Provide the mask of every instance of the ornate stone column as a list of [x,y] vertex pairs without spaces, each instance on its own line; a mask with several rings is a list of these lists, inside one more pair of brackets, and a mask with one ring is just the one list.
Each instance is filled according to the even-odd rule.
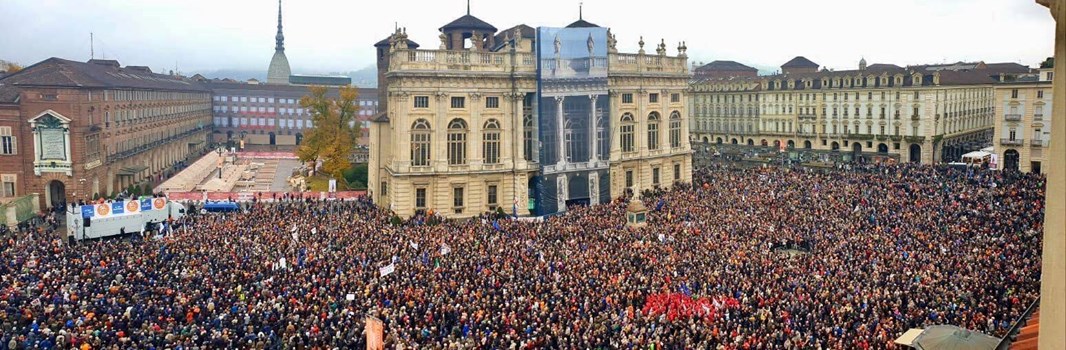
[[590,161],[594,164],[598,159],[597,146],[598,142],[597,138],[598,138],[596,114],[597,99],[598,95],[589,95],[590,103],[589,121],[590,147]]
[[557,107],[557,145],[558,155],[557,164],[562,165],[566,163],[565,142],[564,136],[565,132],[565,127],[564,104],[565,97],[561,96],[557,96],[555,99]]
[[1049,8],[1056,21],[1055,61],[1053,87],[1053,100],[1059,103],[1052,111],[1051,137],[1049,163],[1047,170],[1047,184],[1043,239],[1041,288],[1041,311],[1042,317],[1038,344],[1040,349],[1066,349],[1066,301],[1063,297],[1066,293],[1066,242],[1063,237],[1066,226],[1066,215],[1062,215],[1066,210],[1066,108],[1059,102],[1066,101],[1066,0],[1037,0],[1037,2]]

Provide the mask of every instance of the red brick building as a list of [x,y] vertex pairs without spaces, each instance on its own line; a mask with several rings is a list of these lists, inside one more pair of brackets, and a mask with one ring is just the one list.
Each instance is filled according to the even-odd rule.
[[207,146],[205,141],[212,123],[210,90],[199,83],[172,76],[152,73],[147,67],[121,66],[114,60],[94,60],[79,62],[56,58],[51,58],[0,79],[0,182],[0,197],[18,197],[33,193],[39,194],[42,209],[76,200],[118,193],[132,185],[145,184],[191,154],[199,154]]

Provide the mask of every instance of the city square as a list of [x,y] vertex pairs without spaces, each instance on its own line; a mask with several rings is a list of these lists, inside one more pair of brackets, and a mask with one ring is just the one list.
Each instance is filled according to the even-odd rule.
[[[231,36],[233,28],[269,25],[274,56],[249,70],[171,70],[119,63],[132,57],[111,29],[89,34],[87,58],[60,58],[19,38],[14,61],[0,60],[0,349],[875,349],[1064,349],[1063,247],[1063,123],[1066,94],[1054,56],[1066,52],[1066,5],[1054,0],[1022,4],[981,4],[965,11],[1014,11],[1018,24],[1040,15],[1038,26],[1007,25],[1013,31],[1048,30],[1008,54],[983,47],[974,38],[936,44],[962,58],[933,58],[921,50],[849,58],[874,47],[864,44],[842,51],[811,35],[820,28],[796,28],[812,52],[773,56],[747,45],[743,54],[717,45],[743,42],[684,30],[680,40],[676,24],[632,25],[630,10],[573,4],[576,16],[545,5],[518,18],[525,22],[502,29],[485,20],[516,21],[500,4],[425,4],[461,15],[406,15],[412,26],[390,22],[387,37],[356,33],[358,46],[330,45],[310,34],[338,24],[334,13],[310,20],[307,3],[233,5],[270,19],[238,19],[214,29],[217,36]],[[195,67],[247,67],[243,53],[202,61],[199,55],[182,55]],[[346,58],[369,66],[356,72],[328,57],[353,51],[372,58]],[[932,32],[973,24],[962,15],[942,15]],[[960,12],[957,4],[924,4],[918,8]],[[29,2],[16,5],[30,14],[42,10]],[[151,44],[142,52],[169,55]],[[745,35],[764,39],[761,27]]]

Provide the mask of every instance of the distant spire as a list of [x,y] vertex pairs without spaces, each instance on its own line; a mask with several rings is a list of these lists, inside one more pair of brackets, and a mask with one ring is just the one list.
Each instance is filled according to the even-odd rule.
[[279,5],[278,16],[278,21],[276,39],[276,51],[284,51],[284,38],[282,28],[282,7],[281,0],[278,0]]
[[579,20],[582,20],[583,18],[583,2],[579,2]]
[[471,14],[470,5],[470,0],[467,0],[467,15],[470,15]]

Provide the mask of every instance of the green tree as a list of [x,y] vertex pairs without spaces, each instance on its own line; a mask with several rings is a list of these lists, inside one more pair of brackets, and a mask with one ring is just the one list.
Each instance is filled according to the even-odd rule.
[[23,68],[18,63],[2,60],[0,60],[0,71],[5,71],[10,74],[10,73],[14,73],[19,71]]
[[310,94],[301,98],[300,105],[310,112],[314,127],[308,131],[296,153],[300,160],[306,162],[315,162],[322,161],[322,171],[338,179],[342,177],[342,173],[351,166],[349,159],[356,142],[357,129],[351,125],[359,111],[357,102],[358,90],[354,87],[340,87],[339,92],[339,99],[334,99],[327,97],[327,88],[320,86],[313,86],[309,88]]

